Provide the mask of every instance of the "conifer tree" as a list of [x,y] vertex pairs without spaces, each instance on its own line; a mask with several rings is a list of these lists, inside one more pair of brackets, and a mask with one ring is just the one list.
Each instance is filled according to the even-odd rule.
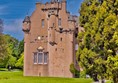
[[103,80],[106,76],[107,78],[112,77],[114,82],[114,83],[118,83],[118,0],[84,0],[81,6],[80,11],[80,16],[79,18],[80,22],[80,26],[84,27],[84,29],[85,31],[78,34],[79,48],[77,53],[77,57],[78,61],[81,66],[86,72],[88,74],[95,80],[97,80],[98,74]]

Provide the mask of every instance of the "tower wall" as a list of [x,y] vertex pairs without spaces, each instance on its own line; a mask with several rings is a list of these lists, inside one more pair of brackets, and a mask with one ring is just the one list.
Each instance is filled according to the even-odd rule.
[[[45,3],[47,4],[36,3],[36,9],[32,14],[30,17],[31,24],[29,25],[31,26],[29,31],[28,32],[27,34],[25,31],[25,49],[24,68],[24,75],[27,76],[43,76],[60,77],[73,77],[73,76],[69,69],[70,69],[70,64],[74,62],[75,51],[74,48],[75,43],[74,40],[75,40],[74,33],[75,27],[74,22],[69,21],[69,17],[70,15],[66,10],[66,1],[64,0],[60,3],[56,2]],[[43,56],[42,60],[43,60],[41,64],[37,61],[39,61],[39,58],[36,59],[37,62],[34,63],[36,57],[34,57],[35,53],[37,53],[37,55],[35,56],[39,57],[38,54],[40,53],[44,53]],[[45,64],[44,63],[44,55],[45,53],[48,54],[47,61],[49,63]],[[59,19],[62,19],[60,20],[61,22],[59,26]],[[25,27],[24,25],[23,27]],[[70,31],[71,30],[73,31]]]

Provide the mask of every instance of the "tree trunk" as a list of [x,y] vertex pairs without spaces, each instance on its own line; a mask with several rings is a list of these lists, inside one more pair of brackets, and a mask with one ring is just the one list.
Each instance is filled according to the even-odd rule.
[[118,77],[116,76],[113,77],[113,82],[116,83],[118,83]]
[[97,73],[94,73],[96,74],[92,74],[94,75],[92,76],[94,81],[97,82],[95,81],[99,81],[97,77]]
[[104,77],[102,75],[101,78],[101,83],[105,83]]

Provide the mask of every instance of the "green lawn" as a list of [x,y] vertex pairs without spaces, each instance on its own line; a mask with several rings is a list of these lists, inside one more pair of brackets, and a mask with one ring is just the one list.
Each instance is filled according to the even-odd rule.
[[105,83],[114,83],[112,81],[108,81]]
[[92,83],[92,80],[91,79],[87,79],[79,78],[80,79],[76,78],[60,78],[46,77],[24,77],[22,72],[20,71],[13,72],[5,71],[0,71],[0,83]]

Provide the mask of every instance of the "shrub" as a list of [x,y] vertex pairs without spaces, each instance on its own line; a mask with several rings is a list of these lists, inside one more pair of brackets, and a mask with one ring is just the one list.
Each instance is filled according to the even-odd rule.
[[73,63],[70,65],[70,72],[76,77],[80,77],[80,71],[78,71],[75,67]]

